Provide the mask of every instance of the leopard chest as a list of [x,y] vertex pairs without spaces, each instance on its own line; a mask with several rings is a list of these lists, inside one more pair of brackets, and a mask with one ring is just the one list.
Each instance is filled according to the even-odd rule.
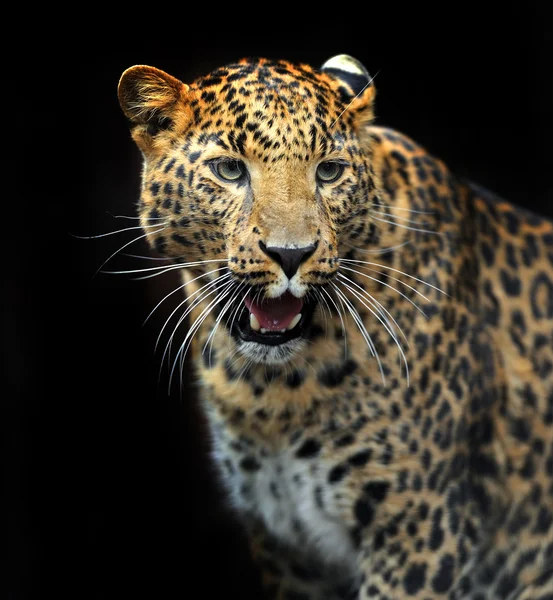
[[329,470],[323,459],[314,456],[317,443],[314,439],[303,439],[291,445],[274,451],[233,436],[220,426],[212,426],[213,438],[213,455],[230,502],[236,510],[250,518],[261,520],[268,531],[282,542],[301,551],[315,552],[326,562],[337,565],[354,565],[354,549],[351,534],[342,517],[343,503],[339,496],[329,494],[327,479]]

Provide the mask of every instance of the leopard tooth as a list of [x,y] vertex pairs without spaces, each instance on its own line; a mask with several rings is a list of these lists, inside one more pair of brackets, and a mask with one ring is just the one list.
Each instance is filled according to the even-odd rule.
[[263,328],[262,329],[261,327],[260,332],[263,334],[267,333],[267,329]]
[[252,313],[250,313],[250,327],[255,331],[260,331],[261,327],[259,322],[256,316]]
[[286,329],[289,330],[293,329],[299,322],[301,320],[302,314],[300,313],[298,313],[292,320],[289,324]]

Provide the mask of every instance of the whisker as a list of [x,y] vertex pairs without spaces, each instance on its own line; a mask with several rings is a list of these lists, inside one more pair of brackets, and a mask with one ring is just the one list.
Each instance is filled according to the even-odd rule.
[[293,355],[294,360],[296,358],[302,359],[301,360],[308,366],[312,369],[315,375],[317,375],[317,371],[314,366],[298,352],[295,352]]
[[414,276],[408,274],[398,269],[385,265],[368,261],[364,261],[356,259],[341,259],[340,262],[355,263],[361,264],[365,264],[391,270],[405,276],[406,277],[428,286],[433,289],[449,297],[448,294],[439,288],[425,281]]
[[144,256],[126,253],[122,253],[122,256],[126,256],[127,257],[140,259],[158,261],[171,261],[175,259],[176,258],[182,258],[180,257],[158,257]]
[[[97,276],[104,266],[107,263],[116,255],[122,250],[127,247],[133,243],[137,242],[137,241],[146,237],[152,233],[147,232],[142,235],[128,242],[121,247],[109,256],[100,266],[95,273],[93,277]],[[153,232],[153,234],[159,233],[167,228],[167,225]],[[139,228],[142,229],[144,228]]]
[[[401,357],[405,365],[406,373],[407,386],[409,386],[409,369],[407,360],[400,342],[395,333],[388,318],[384,315],[384,320],[368,305],[364,301],[364,299],[373,304],[369,298],[363,296],[349,285],[345,283],[342,284],[372,313],[383,326],[395,342],[400,354],[400,365],[401,363]],[[364,292],[362,288],[341,274],[340,275],[342,279],[346,279],[362,290]],[[405,338],[403,332],[393,317],[392,318],[394,322]]]
[[375,73],[375,75],[371,77],[367,83],[356,95],[332,123],[329,128],[332,129],[336,123],[350,107],[353,103],[372,83],[380,71],[380,70]]
[[116,219],[142,220],[145,221],[158,220],[162,220],[166,217],[153,217],[145,218],[138,216],[116,215],[115,215],[109,211],[106,211],[106,215],[107,214]]
[[[164,265],[153,267],[126,270],[110,271],[101,271],[105,274],[128,274],[145,272],[158,271],[166,272],[171,270],[175,270],[193,267],[201,266],[208,263],[224,263],[228,261],[224,260],[219,260],[215,259],[213,260],[197,261],[185,263],[177,263],[173,265]],[[146,277],[138,278],[136,279],[144,279],[156,275],[151,275]]]
[[336,311],[340,319],[342,331],[344,338],[344,346],[345,354],[344,358],[347,359],[348,353],[347,336],[347,332],[343,318],[341,312],[328,291],[322,286],[321,291],[325,293],[336,309]]
[[142,230],[146,228],[151,228],[160,227],[160,225],[168,226],[168,223],[157,223],[157,224],[142,226],[143,225],[124,228],[122,229],[93,236],[79,236],[74,234],[70,234],[74,237],[78,239],[82,239],[86,240],[93,239],[97,239],[121,233],[128,231],[138,230]]
[[[347,283],[343,282],[341,283],[354,295],[360,303],[371,312],[382,325],[389,334],[396,344],[396,345],[405,365],[406,371],[407,385],[409,385],[409,369],[406,357],[395,332],[394,332],[388,319],[384,315],[384,318],[373,309],[374,305],[370,299],[363,296]],[[343,275],[340,277],[354,283]],[[357,284],[353,284],[362,289]],[[369,305],[365,300],[371,303]]]
[[[243,298],[241,302],[237,303],[236,307],[231,318],[231,324],[230,322],[229,332],[232,332],[232,329],[239,310],[240,310],[240,316],[237,318],[240,319],[242,313],[246,308],[244,301],[250,292],[252,288],[249,288]],[[228,346],[230,349],[231,338],[229,335],[228,340]]]
[[[352,268],[345,266],[340,266],[340,269],[348,270],[368,279],[372,280],[385,286],[396,292],[403,297],[408,301],[427,318],[427,316],[421,308],[412,300],[406,295],[399,290],[388,284],[376,278]],[[413,287],[392,276],[385,274],[381,272],[364,267],[373,272],[378,273],[382,275],[386,275],[390,278],[397,281],[402,284],[409,288],[419,295],[425,300],[429,302],[429,299],[420,292]]]
[[383,383],[385,386],[385,377],[382,364],[375,346],[357,310],[356,309],[345,295],[334,282],[330,282],[338,295],[346,305],[347,308],[354,320],[362,336],[366,342],[373,357],[377,360]]
[[390,333],[396,342],[398,344],[398,341],[394,331],[392,334],[393,327],[389,320],[390,319],[392,320],[395,326],[399,331],[408,345],[408,341],[403,331],[395,319],[388,310],[365,289],[354,281],[343,274],[339,272],[338,276],[342,279],[346,280],[360,290],[358,293],[366,298],[371,304],[375,305],[380,314],[385,318],[391,330]]
[[321,312],[323,316],[324,320],[325,330],[325,340],[328,336],[328,320],[326,315],[325,306],[320,302],[322,301],[326,306],[326,310],[328,310],[329,319],[332,319],[332,315],[330,307],[318,289],[314,289],[314,298],[322,308]]
[[202,302],[204,298],[216,292],[216,289],[208,294],[205,294],[209,289],[213,287],[217,288],[221,281],[232,277],[230,272],[216,278],[210,282],[208,282],[189,295],[172,311],[161,330],[156,341],[154,352],[156,352],[162,335],[165,328],[175,313],[195,295],[200,294],[192,303],[180,318],[174,330],[173,336],[176,330],[176,329],[184,319],[198,304]]
[[383,254],[388,253],[412,243],[412,240],[407,240],[402,243],[389,247],[381,249],[370,250],[357,247],[342,240],[340,243],[348,247],[353,249],[358,252],[366,254]]
[[387,203],[380,202],[380,206],[382,206],[391,210],[404,211],[417,214],[431,215],[435,215],[435,211],[426,211],[416,210],[404,207],[399,207],[391,205]]
[[177,353],[169,378],[169,390],[170,388],[175,369],[178,361],[181,374],[181,384],[182,382],[182,371],[185,358],[191,343],[194,336],[210,313],[216,304],[217,304],[227,296],[231,292],[234,285],[236,285],[234,281],[230,281],[221,292],[220,291],[217,295],[199,315],[189,329]]
[[[189,345],[187,341],[190,337],[190,341],[209,314],[213,308],[221,298],[225,291],[235,284],[231,281],[226,283],[223,291],[217,289],[208,294],[204,298],[214,293],[219,292],[214,299],[211,300],[207,307],[205,307],[197,318],[191,325],[180,348],[175,357],[174,365],[172,370],[171,375],[178,361],[181,374],[183,370],[185,358]],[[169,345],[169,354],[173,339],[176,328],[171,337]],[[184,314],[179,320],[176,327],[178,327],[184,318]],[[183,353],[181,355],[182,348],[185,348]],[[195,302],[195,306],[197,306],[198,302]],[[181,357],[179,360],[179,353]]]
[[392,213],[393,209],[390,209],[390,212],[371,211],[371,215],[381,215],[386,217],[393,218],[400,221],[409,223],[417,225],[429,225],[427,222],[414,220],[403,217],[397,216]]
[[416,228],[405,225],[392,221],[391,221],[377,217],[372,217],[377,221],[389,224],[406,229],[412,231],[419,232],[427,234],[438,235],[440,236],[445,235],[443,232],[439,232],[420,228]]
[[237,286],[237,288],[226,303],[225,305],[216,319],[215,324],[206,341],[202,350],[202,355],[204,354],[205,350],[211,340],[211,342],[209,353],[209,364],[211,369],[211,355],[213,342],[215,333],[219,325],[227,310],[229,309],[241,290],[246,284],[243,282]]
[[199,279],[209,275],[216,272],[229,268],[227,267],[221,267],[221,268],[210,271],[200,275],[181,285],[176,288],[165,296],[154,308],[149,314],[143,322],[143,327],[148,320],[159,306],[168,298],[173,294],[182,289],[191,283]]

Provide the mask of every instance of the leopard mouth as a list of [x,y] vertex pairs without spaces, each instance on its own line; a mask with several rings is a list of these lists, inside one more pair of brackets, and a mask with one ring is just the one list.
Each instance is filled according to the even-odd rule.
[[247,297],[243,300],[243,306],[239,317],[230,324],[232,335],[245,342],[253,342],[270,346],[277,346],[298,338],[307,336],[316,304],[315,301],[295,297],[289,291],[276,298],[257,301]]

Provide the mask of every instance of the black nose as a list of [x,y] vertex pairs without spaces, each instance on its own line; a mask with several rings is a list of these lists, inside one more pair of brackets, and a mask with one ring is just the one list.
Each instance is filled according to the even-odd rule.
[[301,248],[290,248],[268,247],[261,241],[259,241],[259,245],[262,251],[279,264],[289,279],[291,279],[297,271],[300,265],[310,257],[314,252],[317,246],[315,245],[311,245]]

